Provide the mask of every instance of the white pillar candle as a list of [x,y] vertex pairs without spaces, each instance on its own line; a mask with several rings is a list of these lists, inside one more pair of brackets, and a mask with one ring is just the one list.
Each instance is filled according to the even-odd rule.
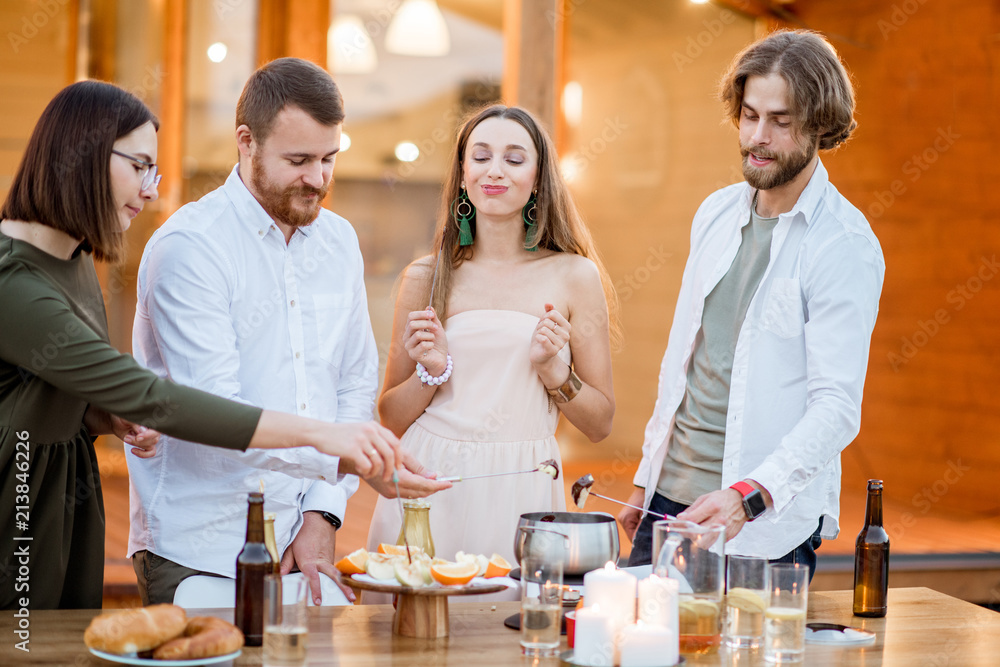
[[677,636],[672,634],[667,628],[660,626],[648,625],[641,622],[637,624],[625,627],[622,632],[619,643],[620,659],[620,667],[660,667],[664,665],[673,665],[678,662],[677,641]]
[[678,603],[679,583],[676,579],[664,578],[654,574],[638,582],[639,619],[646,624],[664,626],[676,635],[678,631]]
[[587,606],[599,605],[604,610],[610,614],[618,628],[635,622],[635,615],[637,584],[637,578],[630,573],[618,570],[612,562],[608,562],[604,569],[595,570],[585,574],[584,579],[584,601]]
[[581,608],[576,611],[574,649],[574,662],[599,667],[611,667],[615,662],[615,644],[614,640],[615,624],[610,613],[602,609],[599,605]]

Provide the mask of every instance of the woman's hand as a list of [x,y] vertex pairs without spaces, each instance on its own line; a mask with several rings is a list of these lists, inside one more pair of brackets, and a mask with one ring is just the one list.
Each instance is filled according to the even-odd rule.
[[402,466],[403,457],[399,448],[399,441],[391,431],[374,422],[354,423],[324,424],[320,441],[316,445],[316,449],[323,453],[339,457],[340,461],[339,472],[358,475],[367,482],[390,481],[395,469]]
[[158,442],[161,434],[157,431],[128,421],[113,415],[109,415],[109,420],[111,432],[127,444],[132,446],[131,453],[140,458],[150,458],[156,455]]
[[403,346],[410,358],[414,362],[422,364],[431,375],[436,377],[442,375],[446,371],[448,350],[444,329],[433,308],[429,307],[423,310],[410,312],[408,316],[406,327],[403,336]]
[[538,322],[532,336],[529,357],[533,366],[545,385],[550,388],[559,386],[565,381],[566,369],[566,364],[555,358],[559,351],[570,341],[571,333],[571,326],[567,319],[551,304],[545,304],[545,314]]

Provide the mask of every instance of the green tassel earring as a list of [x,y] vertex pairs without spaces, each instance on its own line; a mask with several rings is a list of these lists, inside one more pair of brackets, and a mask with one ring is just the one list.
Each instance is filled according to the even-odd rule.
[[451,210],[453,218],[457,220],[459,224],[459,244],[463,247],[472,245],[474,241],[470,223],[475,219],[475,209],[467,195],[464,187],[462,186],[459,197],[452,202]]
[[531,197],[522,210],[522,218],[526,228],[525,240],[524,245],[525,249],[532,252],[537,251],[538,248],[535,242],[537,215],[536,196],[538,190],[534,190]]

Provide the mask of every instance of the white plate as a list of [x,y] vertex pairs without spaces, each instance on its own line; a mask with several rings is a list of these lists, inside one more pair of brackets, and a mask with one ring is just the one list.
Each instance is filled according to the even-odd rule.
[[[812,644],[854,646],[871,644],[875,642],[876,637],[875,633],[855,627],[844,626],[837,624],[807,624],[806,629],[805,642]],[[822,626],[831,626],[825,628]]]
[[241,655],[242,649],[229,654],[192,660],[160,660],[148,658],[140,658],[133,654],[125,655],[117,655],[90,648],[89,651],[94,655],[108,661],[126,665],[169,667],[193,667],[218,663],[235,660]]
[[[520,585],[510,577],[496,577],[488,579],[483,577],[476,577],[467,584],[460,586],[445,586],[436,581],[429,585],[424,586],[421,588],[450,588],[469,587],[474,588],[480,586],[491,586],[497,584],[502,584],[510,588],[515,588]],[[402,587],[396,579],[376,579],[367,574],[355,574],[351,577],[356,580],[372,584],[387,585],[398,585]]]

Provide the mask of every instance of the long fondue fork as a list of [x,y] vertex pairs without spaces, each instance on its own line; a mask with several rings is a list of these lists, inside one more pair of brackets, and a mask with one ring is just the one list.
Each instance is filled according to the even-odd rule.
[[675,516],[667,514],[662,514],[649,510],[645,510],[641,507],[611,498],[591,491],[589,495],[615,503],[645,512],[651,515],[663,519],[676,520]]
[[528,473],[539,472],[539,468],[536,467],[531,469],[519,471],[513,471],[466,476],[457,476],[438,478],[437,481],[458,482],[473,479]]

